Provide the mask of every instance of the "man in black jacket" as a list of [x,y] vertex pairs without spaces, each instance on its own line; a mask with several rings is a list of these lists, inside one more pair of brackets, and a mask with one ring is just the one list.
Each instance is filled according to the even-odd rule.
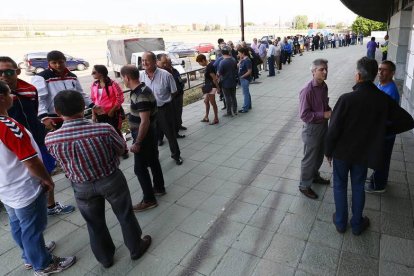
[[360,235],[370,224],[369,219],[363,215],[365,200],[364,184],[367,176],[367,168],[378,169],[383,165],[383,156],[384,138],[386,134],[397,134],[414,128],[414,119],[392,99],[376,87],[373,83],[378,70],[378,63],[365,57],[357,62],[356,84],[353,88],[353,92],[344,94],[339,98],[332,113],[327,135],[325,154],[330,164],[333,158],[333,168],[334,196],[336,211],[333,215],[333,221],[338,232],[345,233],[348,219],[347,192],[348,173],[350,172],[352,189],[352,217],[350,221],[353,235]]

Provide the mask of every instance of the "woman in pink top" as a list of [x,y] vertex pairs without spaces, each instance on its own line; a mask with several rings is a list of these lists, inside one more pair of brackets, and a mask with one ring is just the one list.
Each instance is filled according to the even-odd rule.
[[[93,122],[101,122],[111,124],[119,135],[123,137],[121,130],[122,121],[121,114],[121,106],[124,101],[124,95],[122,89],[116,81],[111,80],[108,76],[108,69],[103,65],[94,65],[92,72],[92,75],[95,80],[91,87],[91,99],[98,107],[93,109],[92,118]],[[128,152],[126,151],[124,158],[128,157]]]

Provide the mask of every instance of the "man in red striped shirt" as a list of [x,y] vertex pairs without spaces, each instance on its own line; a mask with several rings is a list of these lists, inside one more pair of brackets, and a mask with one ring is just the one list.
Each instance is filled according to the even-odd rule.
[[82,94],[73,90],[65,90],[58,93],[54,99],[55,110],[58,116],[62,116],[64,121],[62,127],[46,136],[45,144],[52,155],[58,161],[72,185],[79,210],[87,223],[91,246],[93,252],[97,260],[105,267],[112,267],[115,248],[106,224],[105,215],[105,199],[110,203],[122,229],[125,244],[130,251],[131,259],[135,260],[141,257],[151,244],[151,237],[147,235],[141,238],[142,232],[137,220],[133,212],[130,193],[124,174],[118,169],[119,163],[119,156],[124,153],[126,146],[125,142],[116,132],[113,127],[105,123],[94,123],[90,120],[84,118],[85,103]]

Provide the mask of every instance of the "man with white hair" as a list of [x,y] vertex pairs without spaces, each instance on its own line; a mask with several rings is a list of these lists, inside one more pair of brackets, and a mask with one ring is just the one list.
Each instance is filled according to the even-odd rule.
[[330,181],[321,177],[319,173],[319,169],[323,162],[324,150],[324,141],[328,126],[328,121],[331,115],[331,108],[329,107],[328,88],[325,82],[328,72],[328,61],[325,59],[317,59],[312,62],[311,70],[313,79],[307,83],[300,93],[300,118],[304,123],[302,133],[302,139],[304,143],[304,156],[301,162],[301,171],[299,187],[300,192],[311,199],[315,199],[319,196],[311,189],[312,182],[327,185]]

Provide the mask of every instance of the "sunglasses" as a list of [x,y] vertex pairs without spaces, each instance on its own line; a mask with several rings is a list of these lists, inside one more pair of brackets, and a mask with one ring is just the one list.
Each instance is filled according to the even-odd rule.
[[0,76],[5,76],[9,77],[15,75],[16,71],[16,69],[7,69],[3,70],[0,70]]

